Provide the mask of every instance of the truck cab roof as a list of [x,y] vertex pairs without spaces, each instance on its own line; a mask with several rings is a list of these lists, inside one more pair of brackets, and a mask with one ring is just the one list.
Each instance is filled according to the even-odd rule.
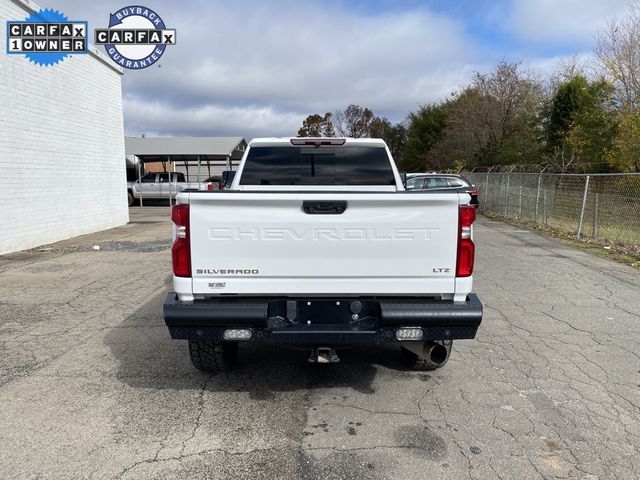
[[383,139],[364,138],[291,137],[254,138],[249,143],[230,189],[235,190],[289,190],[312,191],[385,191],[390,192],[404,190],[403,182],[387,147]]

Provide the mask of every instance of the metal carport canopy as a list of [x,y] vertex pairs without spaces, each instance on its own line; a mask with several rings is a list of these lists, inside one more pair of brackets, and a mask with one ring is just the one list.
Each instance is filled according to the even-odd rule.
[[126,155],[146,156],[215,156],[223,158],[236,156],[240,156],[246,147],[247,143],[243,137],[160,137],[156,138],[138,137],[125,137],[125,151]]
[[[206,165],[208,176],[211,176],[211,165],[223,165],[228,169],[233,169],[233,164],[239,162],[247,146],[246,140],[242,137],[158,137],[154,138],[144,137],[125,137],[125,156],[141,160],[145,163],[153,163],[162,162],[166,170],[166,161],[174,167],[172,171],[175,171],[175,166],[178,162],[186,168],[186,176],[190,181],[189,172],[189,166],[197,166],[197,181],[201,182],[201,164]],[[138,167],[138,182],[140,179],[140,170]],[[133,164],[138,164],[136,159]],[[142,197],[140,201],[142,206]]]

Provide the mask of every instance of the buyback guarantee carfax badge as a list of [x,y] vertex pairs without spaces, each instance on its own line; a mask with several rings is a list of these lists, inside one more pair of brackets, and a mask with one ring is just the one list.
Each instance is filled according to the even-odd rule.
[[174,45],[176,41],[176,30],[167,28],[161,17],[151,9],[141,6],[127,6],[111,14],[108,28],[95,29],[95,45],[104,45],[107,53],[112,60],[122,67],[129,69],[141,69],[149,67],[159,60],[168,45]]
[[7,20],[7,54],[23,54],[36,65],[45,66],[55,65],[71,54],[87,54],[87,21],[71,20],[57,10],[45,9],[31,14],[27,19],[20,21]]

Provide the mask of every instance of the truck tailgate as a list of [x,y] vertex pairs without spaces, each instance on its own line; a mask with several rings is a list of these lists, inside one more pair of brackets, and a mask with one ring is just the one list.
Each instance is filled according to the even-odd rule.
[[[384,193],[285,193],[205,192],[189,194],[191,256],[194,294],[217,295],[231,294],[254,295],[422,295],[454,293],[459,198],[457,193],[402,192]],[[346,202],[344,213],[308,213],[302,208],[305,201],[309,205]]]

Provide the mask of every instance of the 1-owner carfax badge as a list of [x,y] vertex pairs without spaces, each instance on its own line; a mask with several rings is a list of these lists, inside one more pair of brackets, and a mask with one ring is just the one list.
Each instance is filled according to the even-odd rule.
[[32,13],[27,19],[21,21],[7,20],[7,54],[24,54],[28,60],[37,65],[44,66],[55,65],[71,54],[87,54],[87,21],[77,20],[70,20],[59,11],[48,9]]
[[151,9],[141,6],[128,6],[120,9],[110,15],[109,27],[104,29],[95,29],[95,45],[103,45],[111,59],[122,67],[130,69],[142,69],[150,66],[157,62],[163,54],[167,45],[174,45],[176,41],[176,30],[167,28],[161,17]]

